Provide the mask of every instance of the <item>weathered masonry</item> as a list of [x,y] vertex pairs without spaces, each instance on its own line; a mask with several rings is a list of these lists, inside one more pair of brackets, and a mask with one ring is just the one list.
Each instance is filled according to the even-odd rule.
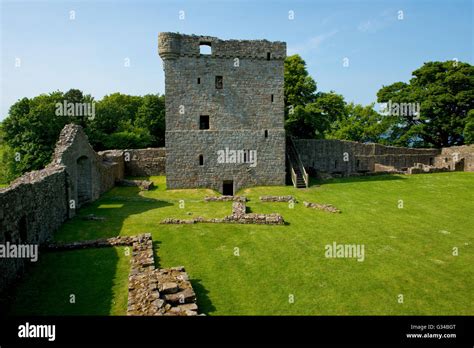
[[[286,56],[286,42],[223,40],[207,36],[183,35],[175,33],[159,33],[159,54],[163,60],[165,79],[166,111],[166,163],[167,185],[168,189],[203,187],[212,188],[224,194],[232,194],[242,187],[261,185],[285,185],[284,82],[284,60]],[[211,50],[209,54],[200,53],[203,47]]]
[[[64,127],[57,142],[52,162],[44,169],[27,173],[14,181],[7,187],[0,190],[0,244],[44,244],[50,239],[55,231],[69,218],[75,215],[78,209],[82,206],[97,199],[101,194],[114,186],[116,181],[123,179],[124,171],[124,162],[121,154],[117,156],[97,154],[91,147],[81,126],[70,124]],[[6,288],[16,277],[22,273],[26,259],[14,258],[0,258],[0,292]]]
[[474,171],[474,145],[469,145],[437,149],[409,148],[386,146],[378,144],[366,144],[350,141],[326,139],[295,139],[293,142],[305,168],[314,174],[315,172],[343,175],[351,175],[359,173],[368,173],[388,171],[405,171],[409,168],[420,164],[437,168],[445,168],[452,171]]

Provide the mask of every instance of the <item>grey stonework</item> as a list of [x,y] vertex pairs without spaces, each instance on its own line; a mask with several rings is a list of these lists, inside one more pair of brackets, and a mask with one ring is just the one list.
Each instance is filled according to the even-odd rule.
[[416,163],[430,164],[439,153],[440,151],[436,149],[416,149],[392,147],[375,144],[365,144],[351,141],[331,140],[316,140],[312,139],[296,140],[295,138],[294,143],[296,148],[305,167],[313,171],[331,173],[339,173],[348,174],[362,172],[374,172],[377,168],[376,164],[387,166],[392,166],[398,169],[407,168],[412,166]]
[[[349,141],[336,140],[294,139],[293,141],[303,163],[305,167],[315,172],[336,173],[347,175],[366,172],[371,173],[381,171],[395,172],[407,170],[420,164],[427,166],[432,166],[439,169],[446,167],[450,170],[463,171],[474,171],[474,145],[469,145],[437,149],[427,149],[385,146],[378,144],[366,144]],[[348,161],[344,161],[344,154],[347,154]]]
[[474,172],[474,145],[465,145],[463,146],[455,146],[441,149],[441,153],[435,159],[434,165],[439,168],[445,166],[446,166],[451,170],[467,171]]
[[[12,244],[41,244],[48,240],[67,218],[66,191],[66,172],[62,165],[28,173],[17,179],[9,186],[0,190],[0,244],[4,245],[8,242]],[[21,274],[26,263],[30,263],[28,259],[8,258],[0,258],[0,292],[4,289]]]
[[[244,187],[260,185],[285,185],[285,151],[283,71],[283,65],[286,54],[286,44],[282,42],[271,42],[264,40],[247,41],[229,40],[221,40],[214,37],[160,33],[159,38],[159,53],[164,62],[166,107],[166,163],[167,185],[168,189],[203,187],[211,188],[223,193],[223,182],[228,181],[233,183],[232,193]],[[257,163],[254,168],[247,163],[218,163],[218,150],[257,150]],[[212,55],[200,55],[199,48],[201,43],[211,44]],[[200,116],[209,116],[208,129],[200,129]],[[222,89],[216,88],[217,81],[222,77]]]
[[55,149],[52,162],[48,166],[54,166],[61,165],[66,168],[67,178],[67,202],[71,208],[71,203],[76,207],[69,209],[69,217],[73,217],[77,209],[86,204],[98,199],[100,195],[114,186],[116,181],[123,179],[123,161],[120,156],[113,157],[109,156],[104,158],[95,152],[89,143],[88,139],[83,130],[79,125],[69,124],[64,127],[61,133]]
[[[121,156],[110,156],[106,158],[95,153],[89,144],[87,137],[80,126],[69,124],[64,127],[57,142],[52,162],[44,169],[27,173],[14,181],[7,187],[0,190],[0,244],[4,245],[8,242],[16,244],[44,244],[50,239],[55,231],[70,217],[75,215],[78,208],[98,198],[100,194],[113,187],[116,181],[123,179],[123,161]],[[27,259],[12,259],[0,258],[0,292],[8,286],[21,272]],[[71,201],[74,201],[75,208],[71,208]]]

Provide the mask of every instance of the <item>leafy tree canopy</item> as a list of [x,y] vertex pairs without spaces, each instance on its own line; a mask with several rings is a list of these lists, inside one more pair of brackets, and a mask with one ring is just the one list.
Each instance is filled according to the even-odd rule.
[[[75,89],[71,89],[65,93],[58,91],[48,94],[43,94],[33,98],[23,98],[11,106],[8,117],[1,123],[2,149],[2,158],[1,171],[8,172],[8,177],[17,176],[27,171],[41,169],[49,162],[60,132],[67,123],[76,123],[84,127],[91,143],[96,151],[108,149],[135,148],[164,145],[165,116],[164,96],[155,95],[133,96],[117,93],[111,94],[96,102],[90,95],[84,95],[82,91]],[[58,113],[58,106],[67,103],[89,103],[93,108],[93,114],[71,115]]]
[[441,147],[457,145],[462,145],[465,141],[465,132],[469,111],[474,108],[474,67],[467,63],[451,61],[444,62],[428,62],[412,73],[413,77],[408,83],[398,82],[381,88],[377,94],[378,102],[400,105],[405,104],[419,105],[420,111],[418,115],[408,115],[392,114],[388,116],[392,119],[392,126],[390,138],[394,144],[403,146],[412,145],[432,147]]

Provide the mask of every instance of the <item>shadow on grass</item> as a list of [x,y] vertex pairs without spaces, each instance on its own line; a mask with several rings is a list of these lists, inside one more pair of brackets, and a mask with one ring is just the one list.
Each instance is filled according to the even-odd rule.
[[[140,214],[148,211],[174,205],[172,203],[141,196],[139,187],[116,187],[104,195],[98,200],[80,209],[77,216],[63,224],[54,237],[56,241],[63,242],[68,242],[93,239],[114,237],[120,235],[125,220],[131,215]],[[88,220],[87,216],[92,214],[105,220]],[[139,233],[144,233],[148,231],[143,231]]]
[[351,177],[331,178],[333,179],[323,180],[312,177],[310,179],[310,186],[316,185],[315,186],[327,184],[340,184],[351,183],[364,182],[383,181],[406,180],[402,175],[390,174],[378,174],[380,175],[359,176]]
[[159,256],[159,252],[160,244],[162,244],[162,242],[160,241],[153,240],[153,251],[155,266],[155,268],[161,268],[160,261],[161,260]]
[[215,312],[216,309],[212,303],[208,295],[209,291],[201,284],[201,280],[199,279],[190,279],[191,283],[194,290],[197,298],[198,312],[201,313],[208,315],[213,312]]
[[[127,258],[122,258],[117,254],[119,249],[110,247],[68,251],[41,252],[39,261],[35,264],[28,264],[21,280],[17,282],[6,295],[4,302],[11,303],[7,308],[9,315],[124,315],[126,310],[128,274],[130,266]],[[171,203],[141,196],[138,187],[117,187],[106,193],[98,200],[80,209],[76,217],[66,222],[53,236],[57,242],[67,242],[114,237],[120,235],[125,221],[129,216],[172,205]],[[160,262],[157,251],[161,242],[154,241],[154,255],[156,263]],[[91,220],[86,217],[91,214],[105,220]],[[72,293],[75,297],[75,304],[69,303]],[[145,233],[150,231],[139,231]]]
[[84,249],[80,250],[43,252],[40,256],[39,261],[28,268],[23,276],[5,297],[10,304],[6,307],[8,315],[49,315],[98,315],[105,316],[119,312],[121,307],[126,306],[123,299],[114,298],[114,286],[121,282],[119,286],[123,287],[128,278],[120,279],[124,276],[118,266],[119,262],[118,249],[106,247],[108,248]]

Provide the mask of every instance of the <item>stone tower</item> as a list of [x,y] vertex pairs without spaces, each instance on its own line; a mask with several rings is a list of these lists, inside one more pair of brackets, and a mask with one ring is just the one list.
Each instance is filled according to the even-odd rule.
[[[165,77],[166,112],[166,165],[167,187],[171,189],[204,187],[214,189],[224,194],[233,194],[241,188],[259,185],[285,185],[284,82],[284,60],[286,56],[286,42],[224,40],[207,36],[184,35],[176,33],[159,33],[159,54],[163,61]],[[208,54],[200,53],[203,47],[211,48]]]

